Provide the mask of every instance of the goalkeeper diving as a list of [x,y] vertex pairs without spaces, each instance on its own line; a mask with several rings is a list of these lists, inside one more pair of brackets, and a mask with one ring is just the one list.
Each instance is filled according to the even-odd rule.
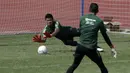
[[[76,28],[69,26],[62,26],[59,21],[58,21],[54,19],[52,14],[49,13],[45,15],[46,26],[44,28],[41,33],[34,36],[33,39],[34,42],[43,43],[45,43],[47,39],[48,38],[55,37],[60,40],[66,45],[75,46],[77,46],[78,42],[77,44],[77,41],[74,40],[74,37],[79,37],[80,35],[80,30]],[[104,50],[98,46],[97,45],[97,50],[101,52]]]

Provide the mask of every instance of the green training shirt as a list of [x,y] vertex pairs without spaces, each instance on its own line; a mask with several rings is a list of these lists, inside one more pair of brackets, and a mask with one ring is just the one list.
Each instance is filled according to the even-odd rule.
[[106,40],[108,44],[111,45],[111,42],[106,33],[106,29],[104,25],[102,20],[100,18],[93,14],[89,14],[82,16],[80,19],[80,30],[81,34],[80,39],[80,44],[86,47],[87,48],[91,49],[95,49],[97,46],[98,35],[98,31],[100,30],[102,34],[105,39],[105,42]]
[[54,29],[58,29],[57,28],[61,29],[61,26],[60,21],[59,23],[56,19],[53,24],[50,26],[46,25],[43,29],[41,33],[42,37],[43,36],[45,35],[42,33],[47,32],[52,33],[56,30]]

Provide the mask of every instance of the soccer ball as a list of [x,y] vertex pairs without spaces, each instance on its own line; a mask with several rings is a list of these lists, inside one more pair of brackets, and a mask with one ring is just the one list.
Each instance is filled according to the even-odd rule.
[[40,54],[47,54],[48,50],[47,50],[46,46],[42,45],[40,46],[39,46],[37,51],[39,55]]

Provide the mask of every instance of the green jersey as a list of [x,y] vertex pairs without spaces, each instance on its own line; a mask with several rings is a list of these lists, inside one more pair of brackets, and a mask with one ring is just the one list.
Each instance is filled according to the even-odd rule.
[[111,45],[111,41],[110,40],[107,35],[106,34],[106,29],[104,25],[102,20],[100,18],[93,14],[89,14],[82,16],[80,19],[80,30],[81,34],[80,39],[80,44],[90,49],[94,49],[97,47],[98,33],[99,29],[104,37],[105,36],[104,38],[107,40],[109,40],[109,41],[106,42],[110,45]]
[[67,34],[69,33],[69,29],[72,27],[68,26],[63,26],[59,23],[61,22],[58,22],[56,19],[51,26],[46,25],[42,31],[41,34],[43,36],[45,35],[42,33],[47,32],[49,32],[51,35],[55,30],[56,29],[60,29],[60,30],[57,34],[56,36],[61,36],[62,37],[63,36],[64,37],[66,33],[66,36],[69,36]]
[[59,22],[55,20],[53,24],[50,26],[46,25],[42,31],[41,34],[43,36],[45,35],[42,33],[46,32],[49,32],[50,34],[54,32],[56,28],[57,30],[57,28],[61,29],[61,25],[60,22]]

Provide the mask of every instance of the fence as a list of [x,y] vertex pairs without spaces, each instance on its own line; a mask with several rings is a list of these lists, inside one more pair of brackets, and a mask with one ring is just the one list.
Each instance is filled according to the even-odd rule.
[[113,21],[116,21],[121,23],[121,28],[126,28],[130,27],[130,25],[127,23],[130,23],[129,19],[130,19],[129,14],[130,16],[130,1],[128,0],[0,0],[0,34],[8,34],[25,33],[29,33],[40,32],[43,28],[45,25],[44,17],[46,13],[52,13],[56,19],[60,21],[62,25],[77,27],[79,26],[79,20],[80,16],[85,14],[88,12],[88,8],[91,2],[95,2],[99,4],[100,8],[100,13],[99,11],[98,16],[102,18],[110,16],[113,17]]

